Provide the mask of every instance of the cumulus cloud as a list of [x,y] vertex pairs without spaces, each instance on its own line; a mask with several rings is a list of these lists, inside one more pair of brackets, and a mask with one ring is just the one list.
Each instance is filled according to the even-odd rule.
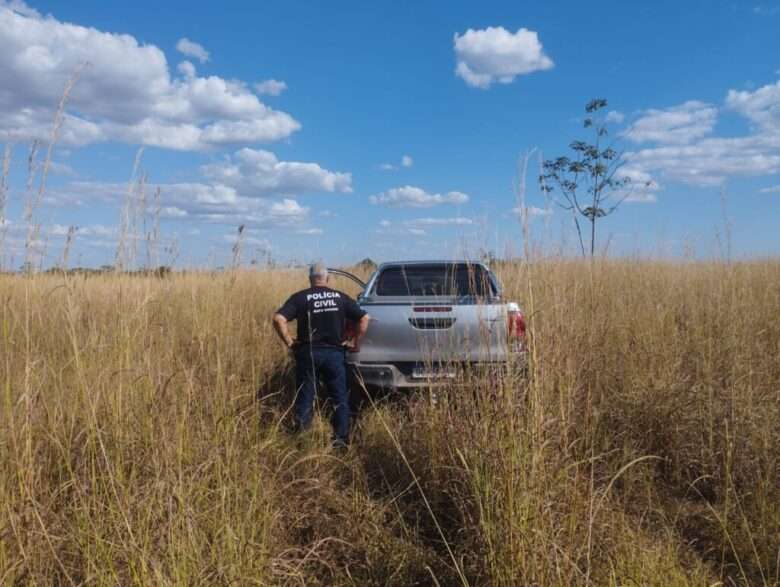
[[115,141],[182,150],[201,150],[224,144],[266,142],[286,138],[302,126],[287,113],[268,108],[244,83],[214,76],[197,77],[193,64],[179,66],[180,77],[172,76],[165,54],[155,45],[143,45],[130,35],[108,33],[42,16],[33,11],[18,9],[19,3],[0,3],[0,78],[3,82],[0,92],[0,141],[27,141],[35,138],[47,140],[56,107],[66,84],[76,71],[82,69],[79,78],[69,97],[68,112],[63,123],[61,143],[78,146],[98,142]]
[[283,81],[279,81],[274,79],[271,79],[256,83],[254,83],[255,92],[261,95],[265,95],[278,96],[287,89],[287,84]]
[[[160,187],[162,203],[161,217],[170,220],[185,220],[189,222],[204,222],[223,225],[245,225],[264,228],[297,228],[306,224],[310,214],[310,208],[300,205],[294,198],[284,198],[278,201],[274,200],[242,197],[230,188],[195,182],[184,183],[161,184],[150,188]],[[123,197],[128,187],[122,184],[91,182],[75,182],[64,189],[65,197],[78,197],[83,204],[96,200],[117,204]],[[53,197],[61,197],[62,191],[56,190]]]
[[616,173],[616,179],[622,179],[627,178],[630,182],[626,187],[614,194],[614,199],[618,201],[622,200],[626,202],[641,203],[653,203],[657,201],[657,194],[661,188],[660,184],[653,178],[651,174],[638,168],[627,166],[619,169]]
[[471,86],[486,89],[496,82],[506,84],[511,83],[517,76],[529,74],[536,71],[548,70],[554,66],[553,61],[545,54],[537,33],[521,27],[515,34],[502,27],[489,27],[485,29],[469,29],[461,35],[454,34],[454,47],[457,64],[455,73]]
[[188,183],[160,184],[162,203],[169,209],[176,209],[176,214],[168,218],[184,218],[218,224],[237,225],[244,224],[248,226],[263,228],[298,228],[307,223],[311,210],[293,198],[271,199],[244,196],[233,188],[228,186],[194,182]]
[[718,111],[716,107],[699,101],[689,101],[680,105],[666,109],[650,109],[642,113],[641,117],[625,132],[625,136],[630,140],[637,143],[650,142],[665,144],[687,144],[711,134],[717,119]]
[[246,196],[259,197],[324,192],[350,193],[352,189],[351,173],[331,172],[314,163],[279,161],[273,152],[243,148],[225,161],[203,166],[202,170],[205,176],[216,183],[234,188]]
[[777,186],[772,186],[760,189],[759,192],[762,193],[780,193],[780,185],[775,185]]
[[404,167],[408,168],[413,166],[413,159],[411,156],[407,155],[403,155],[401,161],[401,165]]
[[609,123],[621,124],[624,120],[625,116],[622,112],[613,110],[608,112],[606,118],[606,122]]
[[427,208],[443,204],[463,204],[468,202],[469,198],[467,194],[456,191],[451,191],[444,194],[431,194],[418,187],[408,185],[398,188],[394,188],[378,194],[370,196],[369,200],[372,204],[393,207]]
[[40,17],[40,13],[36,10],[28,6],[26,3],[21,0],[0,0],[0,8],[6,8],[25,16]]
[[[300,204],[294,196],[314,192],[351,192],[351,174],[331,172],[314,163],[279,161],[272,152],[243,148],[222,162],[203,166],[201,170],[203,176],[200,181],[148,185],[148,191],[153,191],[159,187],[161,195],[161,217],[172,220],[183,219],[233,225],[245,224],[256,227],[284,227],[305,230],[311,209]],[[82,205],[94,201],[117,205],[127,195],[126,184],[79,181],[73,181],[65,186],[50,190],[48,196],[54,204]]]
[[668,179],[700,186],[718,186],[729,176],[754,176],[767,175],[780,172],[780,137],[764,135],[733,138],[708,138],[691,145],[658,146],[624,154],[632,168],[649,173],[658,172]]
[[726,109],[738,113],[752,123],[751,132],[743,136],[727,137],[709,136],[714,125],[717,109],[701,102],[692,101],[665,111],[647,111],[652,112],[673,113],[678,122],[684,119],[679,125],[656,126],[654,135],[649,126],[643,127],[644,138],[656,142],[653,146],[625,154],[629,170],[657,176],[669,181],[676,181],[704,187],[718,186],[731,177],[756,177],[780,173],[780,82],[761,87],[753,91],[729,90],[725,100]]
[[764,86],[752,92],[732,90],[729,91],[726,100],[727,107],[743,115],[753,123],[758,131],[771,132],[780,132],[780,80],[774,84]]
[[180,38],[176,45],[176,49],[185,56],[197,59],[202,63],[208,62],[210,58],[209,52],[201,45],[186,38]]

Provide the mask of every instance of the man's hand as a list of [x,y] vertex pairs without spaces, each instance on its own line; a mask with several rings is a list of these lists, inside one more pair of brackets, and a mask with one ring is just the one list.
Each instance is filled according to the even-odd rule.
[[289,333],[287,320],[280,313],[275,313],[272,319],[274,328],[277,334],[291,352],[294,349],[295,342]]
[[360,348],[360,342],[367,330],[370,318],[368,314],[365,314],[359,321],[357,325],[357,331],[354,337],[343,342],[342,345],[350,352],[359,352]]
[[349,352],[358,352],[359,350],[359,345],[355,339],[351,339],[349,340],[345,340],[342,344],[343,347]]

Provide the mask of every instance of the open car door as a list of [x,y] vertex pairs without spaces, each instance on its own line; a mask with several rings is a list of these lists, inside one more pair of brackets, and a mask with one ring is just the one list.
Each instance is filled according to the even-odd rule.
[[351,280],[361,287],[362,290],[365,290],[367,284],[360,279],[356,276],[346,271],[334,268],[327,268],[328,273],[331,274],[336,275],[347,278]]

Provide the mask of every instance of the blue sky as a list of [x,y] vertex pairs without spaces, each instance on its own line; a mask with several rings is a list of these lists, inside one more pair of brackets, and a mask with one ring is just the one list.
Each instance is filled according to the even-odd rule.
[[[535,241],[577,253],[570,217],[539,195],[537,153],[549,158],[566,153],[569,141],[582,137],[582,107],[591,97],[607,97],[613,136],[619,139],[636,185],[653,181],[601,224],[602,240],[613,254],[717,255],[717,236],[729,222],[733,254],[742,257],[777,255],[780,241],[780,0],[669,2],[417,2],[151,3],[59,2],[0,0],[0,143],[12,145],[3,255],[5,266],[21,264],[27,229],[23,216],[27,157],[32,140],[40,138],[42,161],[60,94],[72,72],[88,60],[70,95],[44,198],[32,219],[40,228],[34,244],[46,264],[57,263],[68,226],[78,226],[70,264],[113,263],[127,188],[138,148],[144,146],[140,168],[146,176],[147,232],[151,229],[152,195],[159,186],[162,215],[157,261],[199,266],[227,264],[238,224],[246,224],[243,260],[351,262],[367,256],[380,260],[461,255],[488,248],[502,254],[522,248],[514,193],[519,155],[533,148],[526,197]],[[136,238],[138,263],[146,260],[141,207],[137,204]]]

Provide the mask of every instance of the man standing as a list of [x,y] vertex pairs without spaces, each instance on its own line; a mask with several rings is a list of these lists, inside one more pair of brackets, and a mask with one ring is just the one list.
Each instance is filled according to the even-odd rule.
[[[310,267],[309,273],[310,287],[292,295],[273,316],[273,324],[278,335],[294,353],[296,364],[297,395],[295,400],[294,413],[297,430],[305,429],[310,425],[312,418],[312,407],[319,377],[323,376],[330,398],[334,405],[333,426],[333,446],[341,448],[346,447],[349,440],[349,410],[345,355],[346,350],[357,350],[361,339],[367,330],[369,318],[356,302],[346,294],[328,287],[328,271],[322,264],[315,264]],[[344,335],[345,319],[357,322],[357,331],[353,341],[346,341]],[[297,340],[293,340],[288,331],[288,322],[292,320],[297,320]]]

